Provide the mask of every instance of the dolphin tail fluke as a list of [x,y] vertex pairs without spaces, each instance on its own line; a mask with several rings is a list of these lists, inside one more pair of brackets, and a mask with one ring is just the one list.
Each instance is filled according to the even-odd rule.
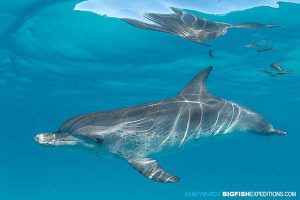
[[128,160],[128,163],[134,168],[141,174],[147,178],[153,180],[160,182],[169,183],[174,183],[179,181],[179,178],[170,174],[160,167],[156,160],[149,158],[133,158]]

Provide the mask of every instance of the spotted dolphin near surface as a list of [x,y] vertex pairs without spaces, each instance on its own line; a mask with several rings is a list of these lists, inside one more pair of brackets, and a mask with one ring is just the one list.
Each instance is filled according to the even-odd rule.
[[35,137],[35,141],[41,145],[63,147],[76,149],[100,156],[105,155],[112,155],[127,160],[128,163],[140,173],[151,180],[170,183],[179,181],[179,178],[165,171],[151,155],[170,149],[178,149],[193,143],[207,139],[240,132],[252,132],[263,135],[269,135],[276,134],[283,135],[287,132],[275,128],[262,116],[252,111],[233,102],[213,96],[206,88],[206,81],[213,67],[208,67],[195,76],[185,88],[176,96],[172,98],[152,103],[109,111],[99,112],[80,115],[70,119],[63,124],[57,132],[39,134]]
[[180,9],[171,7],[171,10],[175,13],[169,14],[147,13],[142,14],[144,17],[155,24],[150,24],[146,23],[133,19],[127,18],[123,18],[122,20],[134,26],[139,28],[148,30],[164,32],[176,35],[194,42],[209,46],[203,42],[206,40],[212,40],[218,37],[226,34],[229,28],[243,28],[252,29],[269,28],[280,27],[277,25],[268,25],[256,23],[229,24],[228,23],[214,22],[186,12]]

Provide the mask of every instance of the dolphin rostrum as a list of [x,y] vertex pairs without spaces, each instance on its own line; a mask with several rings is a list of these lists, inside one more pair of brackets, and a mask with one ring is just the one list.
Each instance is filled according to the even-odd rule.
[[72,118],[64,123],[56,132],[39,134],[35,137],[35,141],[40,144],[48,146],[56,146],[76,149],[100,156],[105,155],[112,155],[124,159],[141,174],[150,179],[161,182],[178,182],[179,178],[165,171],[151,155],[170,149],[178,149],[184,146],[201,141],[206,138],[218,137],[222,135],[232,134],[235,132],[251,132],[263,135],[269,135],[276,134],[283,135],[287,132],[275,128],[262,116],[252,111],[233,102],[213,96],[206,88],[206,81],[213,67],[208,67],[195,76],[186,87],[173,98],[167,99],[152,103],[109,111],[99,112],[80,115]]

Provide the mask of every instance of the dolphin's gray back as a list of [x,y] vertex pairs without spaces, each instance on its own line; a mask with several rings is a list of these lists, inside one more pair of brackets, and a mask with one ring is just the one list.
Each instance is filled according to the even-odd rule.
[[154,117],[164,112],[166,114],[176,109],[176,106],[168,106],[169,102],[167,101],[159,101],[161,102],[156,102],[142,105],[109,111],[101,112],[90,113],[81,115],[74,117],[67,121],[60,127],[59,131],[64,132],[79,133],[82,128],[89,126],[94,126],[111,127],[119,125],[122,126],[123,124],[134,123],[141,120],[141,119],[149,117],[149,116]]
[[209,96],[205,99],[201,99],[189,101],[180,96],[171,99],[149,104],[107,112],[92,113],[78,116],[64,123],[60,129],[63,132],[68,132],[76,135],[85,136],[93,140],[102,139],[106,142],[111,152],[124,156],[131,155],[146,155],[151,153],[158,152],[165,147],[180,146],[203,136],[207,136],[220,133],[229,132],[238,115],[238,110],[237,106],[227,101]]
[[231,131],[237,123],[241,114],[242,108],[236,104],[213,96],[206,90],[205,83],[208,75],[212,68],[207,68],[196,76],[191,81],[176,97],[148,104],[111,111],[86,114],[75,117],[65,122],[59,130],[59,132],[66,132],[76,136],[82,137],[96,141],[103,141],[112,153],[125,157],[138,156],[143,156],[160,151],[165,147],[180,146],[206,136],[225,134]]
[[165,133],[169,131],[172,127],[177,114],[180,109],[180,103],[173,100],[165,100],[158,102],[127,108],[105,112],[92,113],[83,115],[80,115],[69,120],[64,123],[59,130],[59,132],[67,132],[72,134],[89,138],[96,141],[99,138],[105,141],[112,152],[116,154],[127,154],[129,155],[144,152],[150,152],[153,146],[159,145]]

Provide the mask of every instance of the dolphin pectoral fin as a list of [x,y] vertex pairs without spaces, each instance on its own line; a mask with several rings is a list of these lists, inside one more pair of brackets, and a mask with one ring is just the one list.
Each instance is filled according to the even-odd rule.
[[128,160],[128,163],[134,168],[141,174],[149,179],[154,180],[159,182],[170,183],[174,183],[179,181],[179,178],[170,174],[160,167],[156,160],[149,158],[133,158]]

